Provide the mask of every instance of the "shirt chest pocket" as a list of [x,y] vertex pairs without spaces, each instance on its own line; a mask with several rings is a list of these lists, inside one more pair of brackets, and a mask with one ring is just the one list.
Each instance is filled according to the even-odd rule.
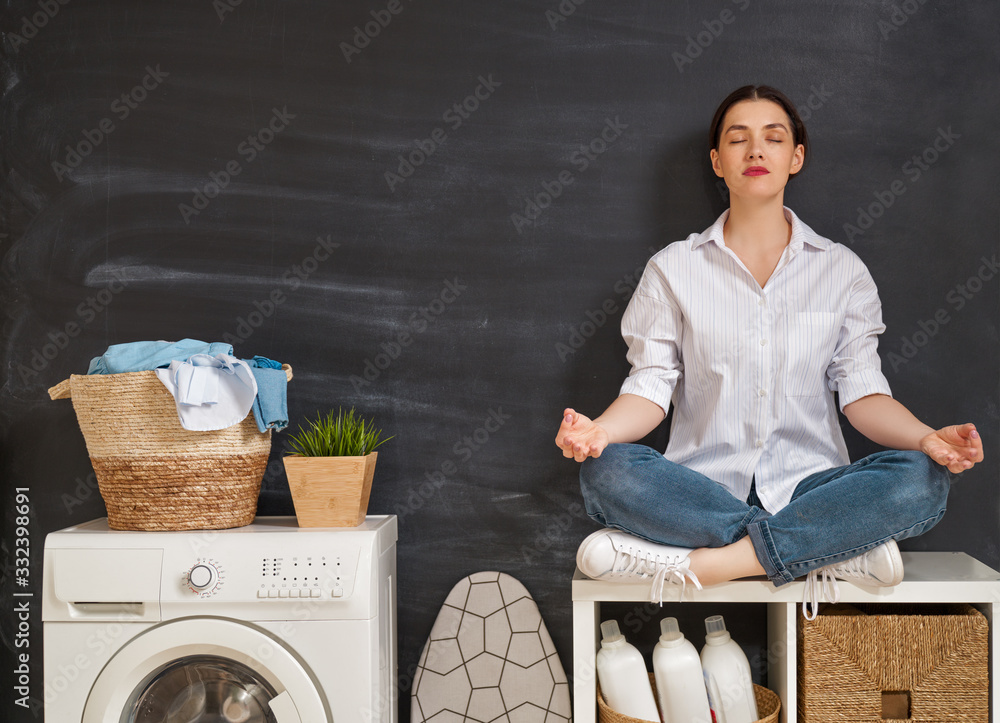
[[787,316],[786,355],[784,382],[786,396],[796,397],[821,395],[828,392],[827,378],[826,374],[835,352],[839,329],[839,316],[834,312],[804,312],[791,314]]

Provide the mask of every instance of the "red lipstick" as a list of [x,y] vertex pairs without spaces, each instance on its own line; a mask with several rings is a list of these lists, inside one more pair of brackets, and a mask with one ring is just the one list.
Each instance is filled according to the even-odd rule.
[[759,166],[753,166],[746,169],[743,173],[743,175],[752,176],[759,176],[769,174],[769,172],[766,168]]

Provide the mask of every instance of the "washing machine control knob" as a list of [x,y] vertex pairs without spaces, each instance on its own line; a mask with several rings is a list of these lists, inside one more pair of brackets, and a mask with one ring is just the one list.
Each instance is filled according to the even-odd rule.
[[215,587],[219,580],[219,571],[213,564],[205,562],[201,562],[192,567],[188,574],[188,581],[191,588],[197,592],[202,592],[210,590]]

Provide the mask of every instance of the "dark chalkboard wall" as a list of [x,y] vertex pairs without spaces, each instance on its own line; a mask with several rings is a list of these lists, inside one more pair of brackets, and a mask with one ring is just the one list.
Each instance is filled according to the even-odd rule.
[[[1000,565],[997,470],[998,408],[998,47],[1000,8],[993,2],[845,2],[562,0],[512,2],[199,0],[152,2],[11,0],[3,11],[2,119],[3,431],[3,720],[28,721],[40,716],[11,702],[17,654],[30,653],[30,696],[42,700],[41,560],[45,533],[104,514],[70,403],[49,401],[45,392],[115,342],[186,337],[234,341],[239,356],[262,354],[294,366],[289,405],[293,421],[332,405],[358,406],[396,436],[381,453],[370,512],[399,514],[399,627],[401,720],[409,719],[409,678],[436,612],[453,584],[472,571],[502,570],[523,581],[539,603],[568,673],[572,668],[570,580],[577,543],[596,526],[582,513],[574,465],[551,444],[564,405],[596,414],[614,397],[627,368],[617,325],[629,294],[650,252],[708,226],[726,205],[708,165],[705,131],[718,100],[740,84],[765,81],[784,89],[802,109],[814,143],[808,168],[790,187],[786,201],[814,229],[856,250],[880,285],[887,327],[880,350],[894,393],[931,425],[975,420],[984,436],[987,460],[955,486],[946,520],[905,549],[964,550],[995,567]],[[277,436],[261,499],[262,515],[291,512]],[[18,588],[16,487],[30,499],[28,585]],[[26,628],[13,608],[14,591],[33,592]],[[851,454],[864,455],[874,447],[849,431]]]

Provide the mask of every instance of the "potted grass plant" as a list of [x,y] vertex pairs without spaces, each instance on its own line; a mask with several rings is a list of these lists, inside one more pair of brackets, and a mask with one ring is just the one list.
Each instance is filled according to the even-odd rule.
[[375,426],[373,420],[364,418],[353,409],[330,411],[324,416],[318,413],[314,420],[307,419],[288,439],[290,454],[283,459],[299,527],[354,527],[360,525],[366,516],[377,457],[376,449],[392,437],[384,438],[381,429]]

